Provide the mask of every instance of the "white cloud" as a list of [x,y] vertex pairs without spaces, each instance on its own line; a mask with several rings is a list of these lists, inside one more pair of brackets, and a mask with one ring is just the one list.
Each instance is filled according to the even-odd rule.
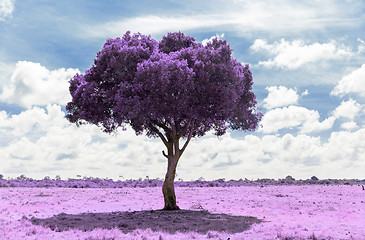
[[342,78],[338,83],[331,93],[331,95],[340,96],[344,96],[345,94],[354,93],[358,94],[364,97],[365,97],[365,64],[361,64],[363,65],[349,74],[343,77]]
[[358,127],[356,123],[357,122],[351,121],[347,122],[346,122],[342,124],[341,125],[340,127],[346,130],[352,130]]
[[363,41],[363,40],[359,38],[357,39],[360,44],[359,43],[358,49],[358,53],[361,53],[365,51],[365,41]]
[[308,95],[309,94],[308,90],[305,90],[301,95],[302,97]]
[[6,85],[9,81],[13,72],[14,72],[15,66],[12,64],[7,63],[3,62],[0,61],[0,94],[1,92],[2,87]]
[[[365,166],[362,160],[365,155],[364,129],[354,132],[340,132],[332,134],[328,141],[322,142],[320,137],[314,137],[303,134],[296,135],[286,134],[284,136],[274,135],[265,135],[262,137],[252,135],[248,135],[243,139],[236,139],[227,134],[220,139],[212,137],[205,137],[193,140],[186,152],[181,159],[177,170],[184,179],[196,179],[200,176],[204,176],[206,180],[224,177],[227,179],[252,178],[282,178],[288,175],[292,175],[296,178],[302,178],[307,179],[314,175],[321,178],[362,178],[363,170]],[[194,161],[186,161],[186,159],[194,159]],[[341,145],[341,141],[346,141]]]
[[[335,132],[331,133],[331,135],[328,141],[324,146],[324,148],[327,152],[327,161],[335,164],[336,161],[347,160],[347,163],[343,164],[343,167],[353,165],[354,172],[357,170],[355,166],[364,160],[365,156],[365,129],[363,128],[357,131],[353,132],[345,131]],[[360,168],[363,170],[365,166],[364,165]]]
[[280,108],[276,108],[269,111],[265,113],[261,122],[263,127],[259,131],[266,133],[274,133],[282,129],[290,129],[299,128],[301,133],[309,133],[319,131],[327,130],[331,128],[336,118],[335,117],[331,117],[321,122],[319,122],[320,115],[319,115],[318,111],[308,109],[303,107],[295,106],[290,106],[288,107]]
[[[204,7],[199,8],[198,14],[191,11],[191,5],[197,3],[194,1],[183,1],[179,12],[170,11],[165,14],[156,14],[152,13],[147,16],[137,16],[129,18],[119,19],[97,25],[80,26],[81,37],[116,37],[129,30],[146,34],[166,34],[167,32],[186,31],[203,28],[208,29],[228,29],[241,35],[248,35],[252,36],[253,32],[262,31],[281,36],[286,32],[317,31],[333,26],[336,27],[346,27],[351,28],[362,24],[361,19],[352,17],[358,13],[359,4],[353,4],[349,5],[338,2],[320,2],[316,1],[311,3],[295,2],[287,0],[273,2],[269,0],[259,1],[215,1],[214,4],[203,4]],[[181,14],[181,9],[186,10],[186,14]]]
[[352,120],[353,119],[359,114],[362,108],[361,104],[357,103],[355,100],[351,99],[347,100],[349,101],[342,101],[340,105],[334,110],[333,115],[337,118],[342,117],[347,118]]
[[46,109],[34,107],[18,114],[10,116],[4,111],[0,111],[0,135],[6,138],[1,138],[0,153],[1,158],[0,173],[13,173],[30,175],[41,178],[47,175],[60,175],[64,177],[74,177],[78,174],[93,176],[107,176],[116,179],[120,175],[124,175],[129,163],[132,169],[136,167],[140,170],[136,170],[128,176],[137,178],[148,172],[145,164],[149,162],[151,175],[163,174],[167,163],[157,161],[165,158],[161,154],[163,144],[157,139],[152,139],[145,137],[136,137],[133,130],[122,131],[119,135],[114,136],[103,133],[96,125],[84,125],[79,128],[69,123],[65,118],[65,114],[59,105],[47,105]]
[[[44,109],[34,107],[19,114],[10,116],[4,111],[0,111],[0,134],[6,138],[1,138],[0,153],[1,159],[0,172],[7,177],[14,177],[23,174],[35,178],[42,178],[47,175],[52,176],[59,175],[63,178],[74,177],[78,175],[118,179],[118,176],[137,179],[148,175],[153,178],[164,176],[166,169],[166,160],[160,152],[165,148],[159,139],[151,139],[144,136],[136,136],[130,128],[126,131],[121,132],[116,136],[107,135],[94,125],[84,125],[79,128],[68,123],[59,105],[49,105]],[[211,180],[223,177],[227,179],[252,178],[282,178],[288,175],[292,175],[296,178],[308,178],[314,175],[321,178],[358,178],[363,175],[365,152],[365,128],[352,132],[343,131],[332,133],[328,141],[322,143],[320,137],[314,137],[302,134],[296,136],[291,134],[279,135],[265,135],[261,137],[249,135],[239,139],[233,137],[228,133],[220,138],[215,137],[209,132],[205,137],[192,140],[180,161],[177,169],[178,177],[187,180],[203,177]],[[299,107],[289,106],[294,109]]]
[[14,6],[15,0],[0,0],[0,21],[4,21],[6,18],[11,16],[13,11],[14,11]]
[[304,133],[309,133],[322,131],[326,130],[331,129],[336,119],[335,117],[331,116],[321,122],[319,122],[319,114],[317,118],[313,121],[308,120],[304,122],[302,127],[301,128],[301,132]]
[[214,38],[218,38],[216,39],[220,40],[224,37],[224,33],[220,35],[216,34],[216,36],[212,36],[211,38],[202,40],[202,43],[205,47],[209,41],[210,43]]
[[272,87],[268,87],[265,89],[269,92],[267,97],[263,100],[265,109],[270,109],[278,107],[289,106],[287,105],[297,104],[299,96],[297,93],[297,90],[289,88],[289,89],[284,86],[270,86]]
[[256,39],[254,43],[250,48],[252,50],[256,52],[260,51],[264,51],[273,57],[266,61],[259,61],[258,65],[261,65],[265,67],[275,67],[287,69],[296,69],[304,65],[309,63],[313,63],[326,60],[340,59],[353,56],[354,54],[349,48],[343,45],[338,45],[335,41],[331,41],[327,43],[320,43],[306,44],[301,40],[295,40],[291,42],[287,41],[283,39],[279,42],[274,42],[273,44],[269,44],[266,40]]
[[188,16],[170,17],[166,17],[150,15],[151,16],[144,16],[128,19],[124,19],[120,21],[115,21],[109,22],[94,26],[90,26],[83,31],[87,30],[86,31],[86,36],[84,32],[81,36],[96,37],[118,37],[122,34],[129,30],[134,33],[135,32],[140,32],[147,35],[152,34],[165,34],[168,32],[185,31],[198,28],[202,28],[210,26],[215,26],[223,24],[228,23],[227,20],[223,19],[219,20],[213,17],[199,16]]
[[38,132],[44,132],[48,129],[53,126],[65,126],[66,123],[64,118],[64,114],[61,110],[59,106],[55,105],[47,105],[46,110],[38,107],[34,107],[30,110],[24,111],[16,115],[9,116],[5,111],[0,112],[0,128],[11,129],[11,135],[14,137],[21,137],[26,135],[30,133],[34,134]]
[[[258,130],[264,133],[275,133],[282,129],[296,129],[300,130],[300,133],[310,133],[322,131],[326,130],[331,129],[336,119],[343,117],[352,120],[354,119],[362,113],[363,106],[352,99],[347,100],[349,101],[342,101],[340,105],[333,111],[332,116],[330,116],[326,119],[319,122],[320,116],[317,110],[310,110],[306,108],[298,106],[291,106],[293,105],[287,107],[270,109],[269,111],[265,113],[261,122],[263,128]],[[349,130],[354,126],[353,123],[345,123],[342,127]]]
[[17,104],[23,107],[29,108],[35,105],[43,106],[54,103],[64,105],[72,99],[68,91],[69,85],[68,81],[80,70],[71,68],[67,69],[62,68],[51,71],[37,63],[25,61],[19,61],[16,65],[15,69],[10,79],[7,84],[3,86],[3,90],[0,96],[0,101],[4,102]]

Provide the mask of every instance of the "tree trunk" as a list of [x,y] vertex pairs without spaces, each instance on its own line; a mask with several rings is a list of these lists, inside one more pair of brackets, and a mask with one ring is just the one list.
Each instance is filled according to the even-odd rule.
[[[160,137],[167,148],[167,155],[163,150],[162,153],[168,160],[168,166],[167,171],[163,185],[162,190],[165,204],[163,210],[177,210],[181,209],[176,205],[176,199],[174,186],[174,182],[177,164],[179,159],[185,150],[189,142],[192,137],[194,130],[194,120],[190,119],[187,124],[182,131],[177,131],[174,121],[170,119],[171,130],[166,125],[155,123],[158,126],[164,129],[166,134],[166,137],[153,125],[150,126]],[[185,143],[181,150],[179,146],[179,141],[180,137],[184,135],[189,129],[189,134]]]
[[162,190],[164,197],[164,202],[165,204],[163,210],[177,210],[181,209],[176,205],[176,199],[174,186],[174,182],[176,169],[178,158],[178,156],[174,155],[176,156],[169,156],[168,167],[164,182],[162,189]]

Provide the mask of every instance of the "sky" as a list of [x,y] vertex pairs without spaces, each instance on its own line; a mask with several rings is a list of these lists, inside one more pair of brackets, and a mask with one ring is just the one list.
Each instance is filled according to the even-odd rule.
[[360,0],[319,0],[315,1],[265,0],[252,1],[240,0],[217,0],[95,1],[0,0],[0,173],[6,177],[16,177],[22,174],[37,179],[59,175],[63,179],[74,178],[78,175],[113,179],[164,178],[167,168],[167,160],[162,154],[164,146],[160,139],[137,136],[131,128],[111,135],[104,133],[95,125],[84,125],[79,128],[65,120],[65,105],[71,100],[68,81],[77,73],[83,74],[88,70],[107,39],[123,36],[126,31],[139,32],[160,41],[167,33],[180,31],[204,43],[215,37],[226,40],[233,50],[233,57],[243,64],[249,64],[254,80],[253,90],[257,96],[258,106],[264,114],[260,127],[254,132],[228,131],[223,137],[216,137],[210,131],[204,137],[193,139],[180,159],[177,168],[175,180],[195,180],[201,177],[207,180],[223,178],[230,179],[284,178],[289,175],[297,179],[307,179],[313,176],[323,179],[330,178],[365,179],[365,2]]

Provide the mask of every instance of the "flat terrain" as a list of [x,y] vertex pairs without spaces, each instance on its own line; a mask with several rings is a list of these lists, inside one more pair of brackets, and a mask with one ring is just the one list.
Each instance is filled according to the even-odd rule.
[[318,239],[365,239],[365,191],[358,185],[309,185],[305,186],[255,186],[202,188],[196,187],[176,187],[177,205],[183,210],[170,212],[158,211],[164,206],[161,187],[139,188],[92,188],[84,189],[62,188],[0,188],[0,239],[86,239],[90,240],[103,239],[255,239],[284,239],[289,236],[293,239],[307,239],[314,235]]

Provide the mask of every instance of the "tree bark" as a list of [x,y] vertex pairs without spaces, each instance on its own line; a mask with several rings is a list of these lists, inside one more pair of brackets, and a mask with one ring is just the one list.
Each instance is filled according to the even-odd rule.
[[178,147],[178,142],[176,142],[176,138],[171,139],[171,140],[168,145],[168,152],[167,156],[168,160],[168,166],[167,171],[162,189],[162,190],[164,197],[164,202],[165,204],[163,209],[166,210],[177,210],[181,209],[176,205],[176,198],[174,186],[174,182],[177,164],[180,157],[180,151]]
[[165,203],[163,210],[177,210],[181,209],[176,205],[176,198],[174,186],[174,182],[176,170],[177,161],[176,159],[176,164],[174,163],[175,158],[173,156],[171,159],[171,162],[169,158],[169,163],[168,170],[165,176],[165,179],[163,185],[162,190],[164,197],[164,205]]
[[[177,210],[181,209],[176,205],[176,198],[174,186],[174,182],[177,164],[181,156],[185,150],[192,136],[194,129],[194,120],[189,120],[188,124],[182,131],[178,132],[174,123],[171,119],[170,121],[171,130],[167,129],[166,131],[166,126],[161,126],[165,131],[166,137],[155,127],[152,124],[151,127],[160,137],[167,148],[167,155],[163,150],[162,153],[168,160],[168,166],[167,171],[163,185],[162,190],[164,198],[164,206],[163,210]],[[179,140],[188,130],[190,126],[190,131],[187,140],[181,150],[179,144]]]

